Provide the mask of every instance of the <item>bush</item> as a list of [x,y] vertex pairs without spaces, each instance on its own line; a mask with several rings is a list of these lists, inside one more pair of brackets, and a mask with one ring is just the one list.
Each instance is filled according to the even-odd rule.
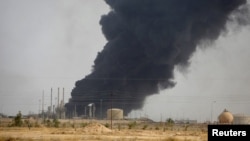
[[67,125],[68,124],[64,123],[62,125],[63,128],[67,127]]
[[106,128],[109,128],[110,125],[107,123],[104,125]]
[[133,122],[128,124],[128,129],[131,129],[135,127],[136,125],[136,121]]
[[34,123],[34,127],[40,127],[40,125],[37,121]]
[[54,127],[58,128],[60,123],[58,119],[54,119],[53,121]]
[[119,122],[118,127],[119,132],[121,129],[121,124]]
[[21,127],[23,123],[22,118],[21,120],[22,116],[21,111],[19,111],[19,112],[14,119],[13,127],[14,126],[16,126]]
[[27,120],[24,120],[25,124],[27,125],[29,129],[33,126],[32,125],[29,120],[25,119]]
[[172,126],[174,124],[174,120],[170,118],[169,117],[166,121],[166,125]]
[[46,119],[46,125],[47,127],[51,127],[52,126],[52,122],[48,119],[47,121]]
[[[170,129],[173,130],[173,128],[174,124],[175,124],[173,119],[169,118],[167,119],[166,120],[165,126],[172,128]],[[165,132],[165,129],[164,130]]]
[[149,125],[144,125],[142,129],[145,130],[148,126]]
[[83,128],[87,126],[89,124],[87,123],[81,123],[81,127],[83,127]]
[[184,131],[187,131],[189,126],[189,124],[185,124],[184,127]]

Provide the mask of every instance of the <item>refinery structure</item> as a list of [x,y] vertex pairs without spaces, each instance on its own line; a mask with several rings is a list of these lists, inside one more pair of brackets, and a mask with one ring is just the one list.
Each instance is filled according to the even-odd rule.
[[[112,99],[108,99],[92,100],[86,99],[86,101],[82,103],[77,103],[83,106],[75,105],[72,111],[72,109],[67,109],[64,98],[65,92],[63,87],[61,92],[59,87],[56,93],[54,96],[58,96],[57,97],[53,97],[53,90],[51,87],[50,96],[50,102],[46,101],[46,105],[44,101],[44,91],[43,93],[42,100],[39,100],[39,108],[38,117],[44,119],[85,119],[108,120],[125,120],[129,119],[123,109],[124,105],[120,104],[121,105],[120,107],[114,106],[114,103],[119,103],[120,101],[114,98]],[[217,115],[217,120],[213,121],[204,121],[205,123],[214,124],[245,124],[250,125],[250,116],[248,115],[230,112],[226,107],[222,112]],[[193,124],[197,124],[198,122],[197,120],[183,119],[179,120],[177,119],[173,119],[175,124],[181,124],[186,123]],[[142,118],[146,118],[145,122],[146,121],[151,120],[147,117],[141,117],[137,118],[133,118],[139,120],[145,120]],[[104,108],[103,105],[105,105],[110,108]],[[48,106],[45,109],[45,105]],[[67,115],[67,112],[71,114]],[[53,100],[54,98],[54,102],[53,104]]]
[[[44,91],[43,94],[42,100],[39,100],[39,111],[38,115],[40,118],[47,119],[98,119],[117,120],[121,120],[126,119],[126,113],[124,113],[124,109],[123,108],[127,106],[121,102],[120,99],[113,98],[96,100],[86,99],[84,102],[75,104],[73,110],[71,109],[67,109],[64,98],[64,87],[60,93],[60,88],[58,88],[57,92],[57,96],[54,101],[54,105],[53,102],[53,91],[51,87],[50,98],[50,104],[47,104],[47,110],[45,110],[44,97]],[[217,117],[217,121],[211,122],[213,124],[250,124],[250,116],[243,114],[236,114],[231,113],[228,109],[225,108]],[[175,123],[197,123],[197,120],[175,120]],[[121,107],[115,106],[114,105],[116,104],[113,103],[120,103]],[[127,100],[129,99],[125,99],[125,101]]]
[[[64,88],[62,89],[62,93],[60,93],[60,88],[58,88],[57,92],[57,96],[54,101],[55,101],[53,105],[53,91],[51,87],[50,102],[50,103],[46,110],[45,111],[44,104],[44,92],[43,95],[42,101],[39,100],[40,104],[39,103],[39,112],[38,116],[41,118],[48,119],[56,118],[57,119],[80,119],[78,118],[87,119],[98,119],[117,120],[121,120],[125,119],[126,115],[126,114],[123,109],[124,107],[124,103],[122,106],[118,107],[112,107],[114,103],[119,102],[121,101],[114,101],[118,99],[108,99],[104,100],[102,99],[98,100],[94,100],[86,99],[86,101],[81,103],[75,104],[73,110],[71,109],[67,109],[64,99]],[[250,116],[243,114],[234,114],[229,111],[229,110],[225,108],[217,117],[217,121],[213,123],[220,124],[250,124]],[[176,120],[176,123],[186,123],[186,121],[184,120],[179,120],[181,121]],[[188,123],[197,123],[196,119],[195,122],[189,122],[192,120],[188,120]],[[106,107],[110,107],[108,108],[103,108],[106,103]],[[43,109],[40,109],[41,105]],[[66,114],[69,113],[71,114]]]
[[[113,109],[112,105],[117,102],[114,100],[111,101],[109,98],[109,100],[105,99],[106,102],[102,102],[105,100],[101,100],[95,103],[91,100],[86,100],[86,102],[75,104],[73,110],[69,108],[67,112],[67,107],[65,106],[64,93],[64,87],[62,90],[62,94],[59,87],[57,90],[57,97],[53,97],[53,90],[51,87],[50,96],[50,102],[45,104],[44,95],[44,90],[43,93],[42,100],[39,100],[39,111],[38,115],[40,118],[47,119],[72,119],[76,118],[91,119],[110,119],[119,120],[124,119],[124,116],[123,109],[115,107]],[[103,108],[103,104],[104,106],[106,103],[106,107],[111,106],[110,108],[106,109]],[[46,111],[45,105],[49,105]],[[81,105],[81,108],[79,108],[79,105]],[[53,104],[53,100],[55,98],[54,102]],[[68,113],[70,114],[65,114]]]
[[56,118],[57,119],[64,119],[66,118],[65,114],[66,110],[64,104],[65,106],[64,97],[64,89],[63,87],[61,98],[60,95],[60,88],[58,88],[57,97],[55,99],[54,105],[52,101],[53,101],[53,90],[51,87],[50,100],[49,106],[47,106],[47,110],[45,110],[45,105],[44,94],[44,90],[43,93],[42,100],[39,100],[39,109],[38,116],[44,119]]
[[226,109],[224,109],[222,113],[218,116],[218,124],[250,124],[250,116],[249,116],[242,114],[233,114],[229,111]]

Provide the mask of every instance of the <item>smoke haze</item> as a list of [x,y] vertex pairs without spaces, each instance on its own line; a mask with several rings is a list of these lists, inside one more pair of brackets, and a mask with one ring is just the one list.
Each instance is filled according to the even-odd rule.
[[73,108],[77,107],[77,114],[83,114],[84,108],[88,103],[95,102],[99,108],[99,102],[102,101],[103,110],[107,109],[111,106],[124,109],[125,115],[132,110],[142,108],[145,98],[151,95],[159,93],[159,91],[170,88],[175,87],[174,74],[174,70],[177,65],[184,69],[189,66],[192,55],[197,50],[197,46],[203,43],[212,42],[216,40],[222,33],[226,32],[226,26],[227,22],[233,19],[238,19],[239,24],[248,24],[241,17],[237,17],[233,12],[244,12],[244,10],[239,10],[240,6],[246,4],[246,0],[205,0],[201,1],[193,0],[188,1],[178,0],[160,0],[156,1],[152,0],[106,0],[106,3],[110,6],[111,10],[108,14],[101,17],[100,23],[102,27],[102,31],[108,42],[98,54],[94,62],[91,73],[84,78],[76,82],[71,94],[72,97],[66,105],[68,114],[72,114]]

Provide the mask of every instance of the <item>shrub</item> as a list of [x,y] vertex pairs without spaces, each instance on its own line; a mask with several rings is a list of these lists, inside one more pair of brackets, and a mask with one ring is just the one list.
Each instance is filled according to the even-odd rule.
[[34,125],[34,127],[40,127],[40,124],[36,121]]
[[174,120],[170,118],[166,119],[166,125],[169,125],[170,126],[174,124]]
[[121,129],[121,125],[119,123],[118,125],[118,129],[120,132]]
[[53,121],[54,127],[58,128],[60,123],[58,119],[55,118]]
[[159,130],[159,127],[155,127],[155,130]]
[[45,123],[47,127],[51,127],[52,125],[52,123],[48,118]]
[[173,130],[174,122],[174,120],[170,118],[166,119],[165,127],[166,126],[171,128],[171,130]]
[[28,126],[29,130],[32,126],[32,125],[29,120],[25,119],[27,120],[24,120],[24,123]]
[[187,131],[189,126],[189,124],[185,124],[184,127],[184,131]]
[[128,129],[131,129],[135,127],[137,123],[136,122],[136,121],[132,122],[128,124]]
[[107,128],[109,128],[109,124],[107,122],[104,126]]
[[142,129],[145,130],[148,126],[149,125],[144,125]]
[[12,126],[16,126],[21,127],[23,123],[22,118],[21,120],[22,116],[21,111],[19,111],[19,112],[14,119],[14,125]]
[[88,124],[89,123],[81,123],[81,127],[86,127]]

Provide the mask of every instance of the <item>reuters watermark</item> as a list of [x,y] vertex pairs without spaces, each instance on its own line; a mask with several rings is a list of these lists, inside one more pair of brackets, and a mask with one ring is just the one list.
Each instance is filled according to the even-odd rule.
[[208,125],[208,141],[213,141],[217,139],[239,139],[241,141],[250,141],[250,125],[237,125],[231,124],[233,125],[225,124],[220,124],[218,125]]

